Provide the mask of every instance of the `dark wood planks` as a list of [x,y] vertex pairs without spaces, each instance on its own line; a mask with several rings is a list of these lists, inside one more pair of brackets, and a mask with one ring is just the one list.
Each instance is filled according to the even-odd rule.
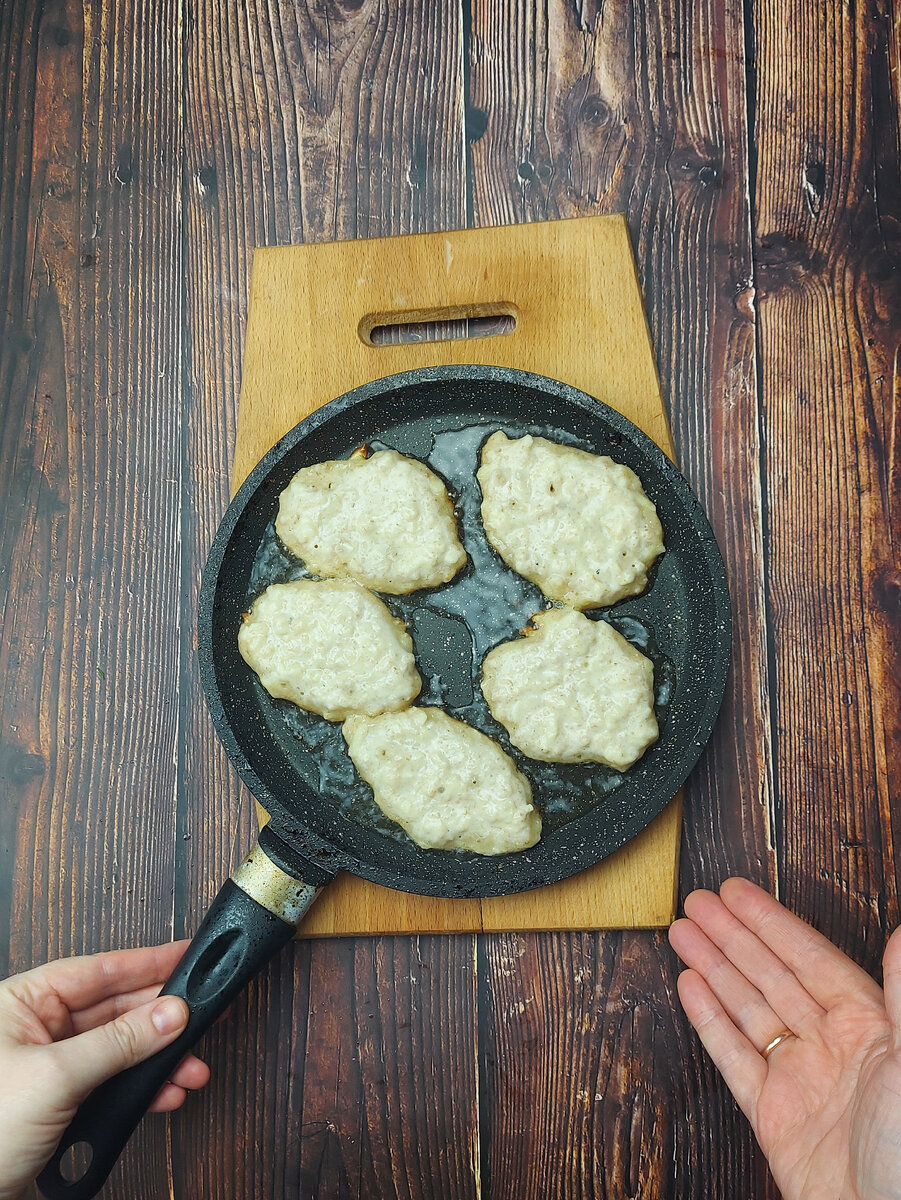
[[[744,15],[740,3],[606,5],[598,3],[502,6],[476,0],[472,6],[469,109],[474,219],[480,224],[615,211],[628,212],[680,464],[710,514],[728,565],[735,618],[734,673],[714,739],[687,786],[683,885],[714,884],[735,871],[767,883],[772,869],[769,836],[772,806],[762,553],[761,489],[755,380],[753,281],[748,187]],[[483,1178],[490,1177],[492,1197],[766,1195],[769,1184],[753,1140],[680,1013],[674,994],[675,962],[661,939],[650,934],[515,938],[521,957],[512,964],[507,946],[485,938],[483,1088],[491,1137],[483,1137]]]
[[[179,915],[191,929],[226,871],[250,844],[255,823],[252,808],[215,737],[200,694],[192,637],[199,573],[228,496],[252,248],[261,245],[412,232],[465,224],[460,12],[454,4],[237,5],[205,1],[197,5],[187,32],[185,211],[187,352],[185,465],[183,703],[185,757],[182,771]],[[208,1198],[254,1196],[254,1200],[371,1195],[470,1197],[476,1193],[472,1145],[476,1137],[476,1027],[472,937],[449,939],[381,939],[298,945],[272,966],[207,1041],[214,1083],[173,1125],[173,1176],[184,1195]]]
[[[673,1019],[677,1006],[674,966],[660,934],[628,933],[620,935],[562,934],[509,935],[480,939],[482,1041],[483,1157],[483,1195],[533,1200],[566,1197],[615,1200],[625,1197],[764,1196],[763,1170],[752,1141],[742,1136],[730,1147],[736,1111],[730,1097],[711,1085],[711,1073],[686,1022]],[[708,1096],[704,1122],[699,1121],[698,1092]]]
[[[303,1124],[291,1142],[295,1171],[280,1194],[329,1197],[477,1197],[478,1150],[474,938],[435,937],[338,939],[313,943],[314,980],[322,990],[312,990],[303,1087],[295,1096],[296,1119]],[[330,981],[341,982],[341,993],[326,987]]]
[[[630,219],[681,462],[712,516],[729,564],[737,621],[734,677],[718,732],[688,791],[683,884],[712,883],[734,870],[777,881],[789,902],[871,967],[897,911],[898,669],[898,151],[897,36],[884,0],[808,7],[793,30],[773,2],[692,4],[452,4],[228,5],[148,6],[51,3],[0,7],[0,62],[6,93],[0,149],[0,473],[9,502],[0,512],[0,790],[0,919],[11,970],[55,953],[167,937],[172,913],[189,929],[252,833],[252,812],[210,731],[197,684],[192,641],[198,569],[226,500],[252,245],[626,209]],[[207,1040],[216,1083],[170,1123],[147,1121],[118,1169],[110,1194],[133,1197],[466,1196],[762,1196],[770,1194],[759,1155],[674,1003],[675,963],[658,935],[384,939],[299,946],[275,963]],[[773,642],[764,639],[764,594],[769,597]],[[755,331],[763,402],[755,402]]]
[[[717,882],[725,872],[741,869],[767,881],[767,827],[770,807],[759,474],[756,418],[752,272],[747,184],[742,12],[740,4],[650,6],[555,5],[544,22],[526,2],[509,8],[476,3],[472,23],[470,132],[479,134],[472,147],[475,221],[480,224],[615,211],[628,213],[680,465],[704,503],[726,557],[736,617],[733,678],[724,714],[705,765],[689,789],[687,829],[695,879]],[[737,748],[750,729],[756,751],[750,756]],[[715,862],[701,843],[720,846]],[[729,803],[737,788],[745,805]]]
[[[177,724],[178,720],[181,243],[179,213],[181,57],[176,3],[101,6],[55,1],[3,7],[6,108],[0,213],[2,355],[0,359],[0,472],[5,484],[0,516],[0,595],[4,632],[0,648],[0,701],[3,918],[12,970],[58,955],[166,940],[172,932]],[[147,1121],[117,1171],[129,1197],[156,1197],[168,1190],[164,1120]]]
[[898,354],[901,341],[901,211],[896,34],[889,5],[874,1],[849,6],[836,1],[810,7],[787,24],[778,5],[760,2],[753,9],[757,53],[755,235],[761,364],[761,424],[767,470],[767,559],[773,645],[775,750],[778,767],[780,888],[785,900],[871,969],[878,966],[887,927],[898,922],[898,842],[901,826],[897,802],[901,780],[901,722],[898,649],[901,618],[898,531],[899,527]]

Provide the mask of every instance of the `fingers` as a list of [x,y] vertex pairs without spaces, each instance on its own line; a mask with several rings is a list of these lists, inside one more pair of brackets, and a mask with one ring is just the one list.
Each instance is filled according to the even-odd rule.
[[179,1108],[184,1102],[187,1096],[187,1091],[183,1088],[167,1082],[148,1107],[148,1112],[170,1112]]
[[705,981],[735,1025],[758,1050],[767,1044],[785,1025],[785,1020],[776,1014],[765,998],[731,962],[692,920],[682,919],[675,922],[669,931],[669,939],[673,948],[687,966],[699,974]]
[[189,943],[185,940],[161,945],[64,959],[41,966],[18,977],[19,982],[27,983],[31,993],[42,990],[55,993],[71,1011],[81,1010],[112,996],[163,983],[178,963]]
[[161,1112],[170,1112],[181,1106],[190,1091],[198,1090],[208,1083],[210,1076],[209,1066],[193,1056],[188,1056],[179,1066],[173,1074],[172,1078],[159,1092],[150,1106],[148,1111]]
[[752,1044],[734,1024],[702,976],[691,969],[680,974],[677,983],[679,996],[689,1020],[697,1032],[701,1041],[745,1115],[754,1123],[757,1101],[767,1074],[767,1065]]
[[198,1090],[206,1085],[210,1078],[210,1068],[205,1062],[193,1055],[189,1055],[181,1062],[173,1073],[170,1082],[189,1091]]
[[901,1049],[901,926],[894,931],[887,944],[883,958],[883,971],[885,1006],[892,1029],[893,1042],[896,1049]]
[[110,1077],[147,1058],[169,1044],[185,1027],[188,1017],[188,1006],[180,998],[167,996],[134,1009],[113,1021],[54,1044],[46,1049],[57,1061],[70,1090],[69,1099],[79,1103],[96,1087]]
[[817,1003],[826,1009],[847,998],[869,999],[877,1004],[881,1003],[880,990],[871,977],[854,963],[827,939],[791,913],[766,892],[744,879],[734,878],[725,881],[720,889],[720,898],[730,912],[794,973],[800,983]]
[[130,1010],[141,1006],[156,998],[160,992],[161,984],[154,984],[147,987],[110,997],[86,1008],[71,1014],[71,1032],[77,1034],[94,1028],[117,1018]]
[[[765,1000],[775,1015],[775,1028],[764,1029],[762,1045],[786,1027],[799,1034],[810,1031],[826,1012],[804,988],[792,970],[730,911],[719,897],[710,892],[697,891],[687,897],[684,906],[686,915],[721,952],[745,979]],[[713,989],[729,1010],[729,1003],[711,978]]]

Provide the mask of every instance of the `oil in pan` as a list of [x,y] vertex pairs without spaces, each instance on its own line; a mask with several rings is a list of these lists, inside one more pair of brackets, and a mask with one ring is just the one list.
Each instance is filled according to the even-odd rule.
[[[460,535],[469,558],[465,568],[448,584],[402,596],[381,596],[390,609],[405,622],[412,637],[424,688],[416,704],[437,705],[495,739],[528,777],[547,832],[565,824],[599,803],[622,783],[624,774],[599,764],[549,764],[529,759],[511,745],[505,730],[491,716],[478,685],[482,659],[496,645],[517,636],[533,614],[552,605],[536,586],[507,567],[488,544],[480,518],[481,493],[475,476],[481,445],[492,432],[502,428],[511,438],[531,434],[616,458],[615,449],[593,446],[557,428],[488,418],[474,425],[472,415],[449,415],[439,427],[434,418],[409,421],[381,433],[370,449],[392,448],[423,460],[445,481],[454,500]],[[288,728],[299,752],[291,758],[301,777],[346,816],[389,837],[407,841],[407,834],[379,810],[370,787],[359,777],[347,753],[340,725],[306,712],[287,701],[273,699],[256,682],[267,721]],[[655,708],[662,736],[680,654],[678,631],[664,617],[674,610],[671,580],[665,553],[652,570],[646,592],[608,609],[591,610],[588,617],[606,620],[654,662]],[[258,548],[249,582],[247,606],[270,584],[311,577],[305,566],[282,546],[271,522]],[[345,457],[357,447],[347,446]]]

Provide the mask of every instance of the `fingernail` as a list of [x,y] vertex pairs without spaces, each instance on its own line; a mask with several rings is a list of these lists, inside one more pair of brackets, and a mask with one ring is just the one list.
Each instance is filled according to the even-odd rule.
[[151,1018],[152,1022],[159,1033],[166,1034],[173,1032],[185,1025],[187,1016],[187,1007],[184,1001],[177,997],[171,996],[163,999],[152,1009]]

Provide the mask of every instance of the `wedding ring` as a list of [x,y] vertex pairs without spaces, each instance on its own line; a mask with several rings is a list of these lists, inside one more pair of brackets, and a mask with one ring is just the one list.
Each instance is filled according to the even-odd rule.
[[766,1045],[761,1052],[762,1058],[768,1059],[773,1050],[786,1040],[796,1035],[791,1030],[783,1030]]

